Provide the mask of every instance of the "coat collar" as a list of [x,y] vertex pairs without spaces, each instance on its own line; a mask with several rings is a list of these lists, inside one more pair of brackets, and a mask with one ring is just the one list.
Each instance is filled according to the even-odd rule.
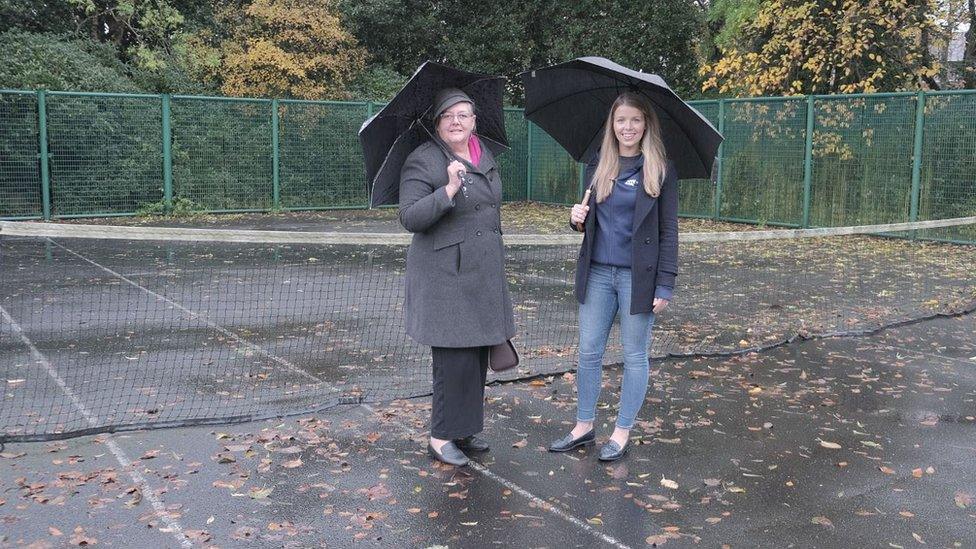
[[463,163],[468,169],[468,171],[481,174],[486,176],[491,170],[497,167],[494,157],[490,150],[485,146],[482,147],[482,155],[480,160],[480,164],[476,166],[466,160],[462,159],[452,152],[450,148],[436,135],[432,135],[433,140],[445,154],[448,160],[457,160]]
[[[643,189],[642,185],[636,192],[636,198],[632,229],[636,233],[638,228],[653,208],[658,198],[649,196]],[[595,211],[596,203],[596,193],[595,189],[591,194],[589,201],[591,211]],[[586,223],[588,227],[595,222],[595,215],[591,216],[587,216]]]

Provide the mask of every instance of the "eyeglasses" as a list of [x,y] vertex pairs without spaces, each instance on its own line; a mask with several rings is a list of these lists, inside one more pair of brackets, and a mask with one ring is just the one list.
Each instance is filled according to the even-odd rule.
[[463,123],[465,123],[476,117],[473,113],[465,113],[451,114],[445,113],[438,116],[441,121],[457,121]]

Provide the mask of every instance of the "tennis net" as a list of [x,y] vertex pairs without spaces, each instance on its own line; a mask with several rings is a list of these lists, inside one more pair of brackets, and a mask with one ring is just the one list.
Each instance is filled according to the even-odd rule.
[[[4,391],[0,409],[0,441],[48,440],[107,431],[243,421],[319,410],[338,405],[424,395],[430,392],[430,351],[407,338],[402,327],[403,274],[409,234],[327,233],[106,226],[0,222],[0,380]],[[678,286],[672,306],[656,320],[651,353],[653,357],[722,355],[755,352],[806,337],[865,334],[898,323],[973,311],[976,302],[976,217],[915,223],[822,229],[681,234]],[[514,302],[522,364],[502,379],[516,379],[574,370],[578,314],[572,286],[580,236],[568,235],[506,235],[506,270]],[[615,328],[604,362],[621,361]]]

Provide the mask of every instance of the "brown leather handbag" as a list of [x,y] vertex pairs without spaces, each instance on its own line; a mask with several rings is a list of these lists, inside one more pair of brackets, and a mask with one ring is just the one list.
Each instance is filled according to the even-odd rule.
[[520,361],[519,355],[510,339],[503,343],[491,346],[489,349],[489,368],[495,372],[502,372],[518,366]]

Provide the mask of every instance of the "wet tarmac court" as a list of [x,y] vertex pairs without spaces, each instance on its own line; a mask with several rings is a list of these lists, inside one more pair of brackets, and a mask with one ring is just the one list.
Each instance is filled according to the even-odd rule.
[[608,465],[596,461],[599,446],[612,430],[620,373],[616,366],[606,370],[596,445],[566,454],[549,454],[544,447],[571,427],[575,409],[572,373],[490,386],[485,436],[493,448],[460,470],[432,462],[424,450],[429,398],[337,407],[317,415],[224,426],[204,426],[91,436],[51,442],[7,444],[0,456],[0,543],[11,546],[210,547],[602,547],[699,546],[764,547],[971,547],[976,541],[976,314],[924,321],[882,331],[872,336],[801,341],[759,354],[654,362],[649,395],[632,436],[632,448],[622,461]]

